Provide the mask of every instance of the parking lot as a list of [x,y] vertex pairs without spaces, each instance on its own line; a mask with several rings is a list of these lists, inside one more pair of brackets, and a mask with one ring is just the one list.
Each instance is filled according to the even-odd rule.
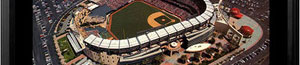
[[[251,52],[243,57],[241,58],[239,58],[241,59],[237,61],[232,64],[233,65],[252,65],[256,63],[254,62],[256,62],[260,59],[264,57],[262,56],[267,56],[265,55],[269,53],[269,46],[268,48],[269,44],[268,43],[264,43],[264,44],[259,47],[260,48],[255,49],[255,51]],[[257,64],[259,64],[258,62]]]
[[33,10],[33,31],[33,52],[34,58],[33,60],[35,65],[58,65],[60,64],[53,42],[52,37],[53,33],[53,29],[57,22],[65,11],[74,6],[76,5],[73,5],[80,2],[80,0],[65,0],[67,1],[61,0],[36,0],[34,1],[32,6]]

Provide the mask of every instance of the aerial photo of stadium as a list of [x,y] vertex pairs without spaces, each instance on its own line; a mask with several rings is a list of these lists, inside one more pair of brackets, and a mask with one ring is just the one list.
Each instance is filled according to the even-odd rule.
[[[238,0],[229,1],[215,0],[37,0],[33,2],[34,33],[33,64],[36,65],[150,65],[220,65],[268,65],[269,35],[268,26],[268,6],[264,5],[258,6],[259,3],[268,3],[268,0],[260,2],[261,1],[252,1],[246,2]],[[257,18],[254,16],[255,8],[267,7],[256,11],[263,11],[261,17]],[[241,2],[243,6],[238,6]],[[246,5],[249,9],[244,9]]]

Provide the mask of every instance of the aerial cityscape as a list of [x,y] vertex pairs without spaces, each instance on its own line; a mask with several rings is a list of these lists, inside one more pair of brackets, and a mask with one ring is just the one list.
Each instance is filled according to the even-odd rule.
[[33,24],[33,56],[32,60],[34,65],[269,65],[269,9],[269,0],[185,0],[33,0],[32,6],[33,10],[32,22]]

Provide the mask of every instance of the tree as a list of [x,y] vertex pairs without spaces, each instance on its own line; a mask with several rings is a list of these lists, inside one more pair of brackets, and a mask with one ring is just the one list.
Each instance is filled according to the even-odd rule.
[[148,58],[144,59],[142,62],[142,64],[145,65],[149,62],[150,62],[152,61]]
[[200,52],[196,52],[194,55],[194,57],[198,58],[198,60],[201,56]]
[[177,59],[177,62],[184,64],[186,63],[187,59],[188,59],[186,55],[182,55],[181,57]]
[[184,58],[182,59],[187,60],[188,59],[186,55],[182,55],[181,58]]
[[222,46],[221,43],[222,42],[218,42],[216,45],[218,48]]
[[215,40],[214,38],[211,38],[208,42],[212,44],[216,41]]
[[209,48],[205,51],[209,54],[210,54],[214,52],[214,50],[210,48]]
[[219,39],[223,39],[225,37],[223,34],[221,35],[218,36]]
[[161,62],[162,61],[162,57],[163,57],[161,53],[160,55],[156,56],[155,59],[156,60]]

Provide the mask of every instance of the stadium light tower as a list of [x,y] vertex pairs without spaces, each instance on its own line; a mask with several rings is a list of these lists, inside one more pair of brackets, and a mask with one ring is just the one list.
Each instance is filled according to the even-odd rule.
[[221,11],[221,5],[223,1],[224,0],[219,0],[219,2],[217,6],[217,10],[219,11],[216,12],[217,16],[217,20],[220,20],[225,19],[223,13]]
[[219,2],[217,6],[219,6],[217,8],[218,12],[217,13],[219,19],[222,15],[221,12],[221,4],[223,0],[219,0]]

